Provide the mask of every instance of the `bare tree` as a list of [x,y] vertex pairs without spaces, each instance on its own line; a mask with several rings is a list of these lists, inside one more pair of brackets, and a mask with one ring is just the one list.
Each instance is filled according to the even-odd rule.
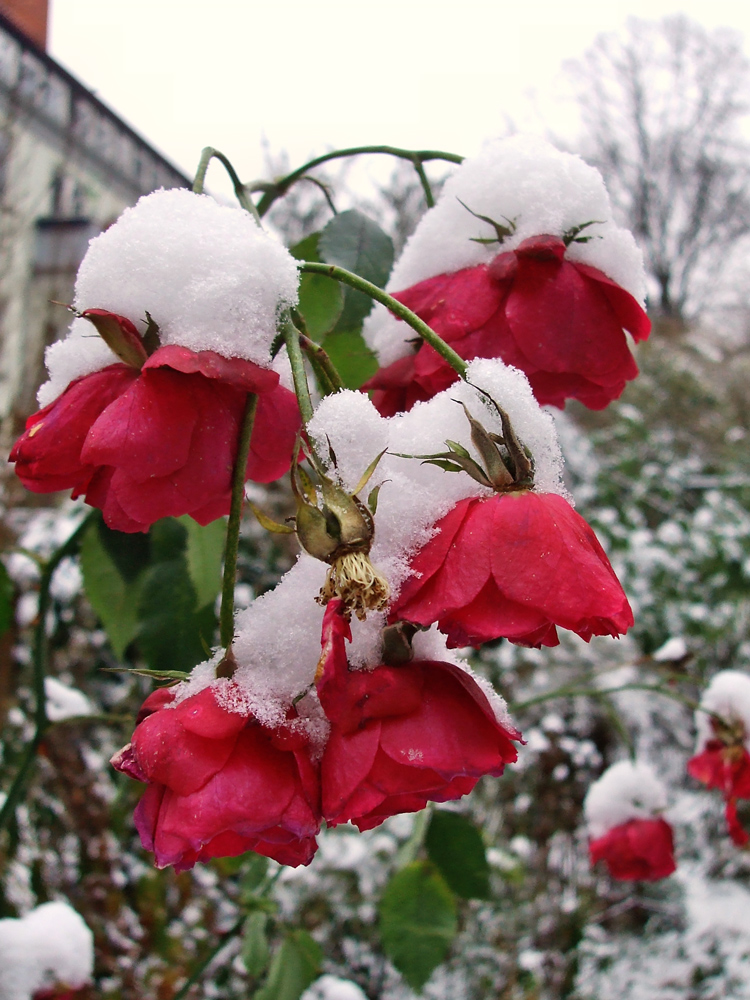
[[726,28],[710,31],[680,14],[655,23],[631,18],[624,33],[601,35],[581,61],[569,64],[579,100],[584,127],[583,154],[603,172],[617,212],[635,234],[643,250],[655,293],[652,305],[663,317],[680,320],[699,312],[728,254],[750,231],[750,144],[743,138],[740,127],[748,109],[749,65],[742,51],[740,36]]

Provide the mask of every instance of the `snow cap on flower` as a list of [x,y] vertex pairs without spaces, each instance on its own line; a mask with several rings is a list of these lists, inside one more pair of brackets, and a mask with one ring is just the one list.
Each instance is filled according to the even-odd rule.
[[744,746],[750,752],[750,676],[739,671],[725,670],[717,673],[701,696],[700,705],[705,711],[698,710],[695,714],[695,720],[697,732],[696,749],[699,753],[711,739],[715,738],[710,712],[719,716],[730,726],[739,722],[744,729],[745,735]]
[[621,761],[609,767],[589,789],[584,802],[584,810],[589,836],[593,839],[601,837],[610,830],[635,819],[656,819],[667,807],[666,789],[650,766],[642,762]]
[[[393,269],[386,289],[398,292],[434,276],[489,262],[501,251],[512,251],[530,237],[546,234],[560,237],[576,227],[592,222],[581,235],[594,237],[585,243],[571,243],[566,254],[570,260],[596,267],[642,302],[645,294],[645,275],[641,254],[630,232],[614,225],[608,196],[600,173],[577,156],[559,151],[539,137],[523,135],[489,141],[477,157],[465,160],[445,184],[434,208],[425,214]],[[364,333],[367,341],[377,354],[383,367],[410,352],[404,327],[383,306],[376,306],[366,321]],[[496,237],[495,229],[475,216],[481,215],[513,230],[501,244],[476,242]]]
[[367,486],[367,492],[380,484],[371,561],[387,578],[394,596],[408,573],[408,557],[434,534],[434,524],[464,498],[491,495],[491,491],[463,473],[450,473],[415,458],[403,458],[399,455],[424,455],[446,451],[446,438],[461,443],[474,455],[469,425],[461,403],[491,432],[502,433],[501,417],[480,389],[485,391],[508,413],[519,440],[534,454],[536,489],[541,492],[556,493],[570,499],[562,483],[563,462],[552,417],[537,405],[525,375],[495,359],[477,359],[468,365],[467,382],[460,381],[428,401],[416,405],[409,413],[383,419],[365,395],[346,390],[324,398],[307,428],[321,455],[327,455],[329,443],[336,457],[336,472],[343,487],[353,490],[368,465],[384,448],[388,449]]
[[[160,190],[143,197],[108,229],[92,241],[78,273],[74,305],[78,310],[103,309],[129,318],[143,334],[149,313],[158,326],[161,344],[177,344],[197,352],[211,350],[228,357],[240,357],[266,367],[271,364],[270,353],[279,311],[297,302],[298,273],[295,261],[285,248],[260,227],[246,211],[219,205],[213,198],[181,189]],[[51,380],[40,389],[39,404],[48,405],[75,378],[110,364],[116,360],[85,321],[75,320],[67,339],[51,346],[45,355]]]
[[93,969],[93,935],[80,916],[64,902],[50,902],[39,906],[21,919],[8,918],[0,920],[0,1000],[30,1000],[35,993],[61,984],[78,990],[90,980]]

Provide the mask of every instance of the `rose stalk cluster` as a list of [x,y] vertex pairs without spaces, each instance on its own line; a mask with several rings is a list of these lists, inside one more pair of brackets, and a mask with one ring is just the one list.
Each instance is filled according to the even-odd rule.
[[[157,689],[143,704],[131,742],[112,758],[115,768],[148,785],[134,816],[144,845],[161,865],[189,868],[198,861],[254,850],[288,866],[311,862],[321,822],[372,828],[391,815],[462,797],[485,775],[499,776],[516,758],[521,737],[499,696],[452,651],[500,639],[535,647],[557,645],[560,627],[583,637],[623,635],[634,621],[627,599],[593,530],[573,508],[560,479],[562,463],[551,419],[538,405],[574,398],[595,409],[608,405],[637,372],[625,331],[637,340],[648,336],[640,262],[631,236],[614,226],[599,174],[576,159],[525,139],[496,143],[457,171],[410,241],[390,280],[396,296],[470,364],[460,374],[428,343],[413,344],[404,323],[379,306],[367,322],[366,334],[383,363],[363,394],[343,390],[322,400],[305,427],[291,384],[300,392],[300,360],[274,351],[296,300],[297,264],[247,215],[186,191],[148,195],[93,243],[79,273],[71,334],[48,351],[50,379],[11,456],[25,486],[40,493],[68,489],[102,511],[106,524],[122,532],[146,531],[160,517],[188,514],[202,524],[239,509],[232,479],[247,459],[238,449],[250,393],[257,398],[246,477],[264,483],[290,472],[297,508],[292,524],[276,525],[257,511],[266,528],[295,533],[304,553],[278,586],[236,617],[233,642],[178,685]],[[605,858],[615,878],[654,878],[670,874],[672,842],[655,778],[636,775],[653,793],[645,805],[616,790],[633,778],[624,771],[603,790],[592,789],[588,810],[592,859]],[[745,794],[747,760],[721,732],[691,764],[691,773],[724,791],[728,809]]]

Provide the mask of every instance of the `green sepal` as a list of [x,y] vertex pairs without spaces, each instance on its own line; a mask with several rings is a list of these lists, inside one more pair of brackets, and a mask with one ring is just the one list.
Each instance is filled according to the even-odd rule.
[[103,672],[118,673],[123,673],[147,677],[158,680],[183,681],[189,677],[190,673],[186,671],[174,670],[162,670],[146,668],[110,667],[102,667]]
[[295,529],[287,525],[275,521],[267,515],[258,507],[253,502],[249,501],[249,506],[261,526],[266,530],[273,533],[284,534],[294,534]]

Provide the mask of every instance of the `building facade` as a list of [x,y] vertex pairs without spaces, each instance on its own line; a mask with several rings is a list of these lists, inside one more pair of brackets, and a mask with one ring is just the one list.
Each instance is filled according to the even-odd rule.
[[[71,317],[67,310],[54,302],[68,303],[72,301],[74,276],[90,239],[108,226],[124,208],[154,189],[190,185],[188,179],[56,62],[37,43],[46,39],[46,1],[0,2],[0,438],[6,447],[35,407],[35,392],[43,377],[43,357],[46,346],[66,333]],[[16,5],[26,18],[12,15]]]

